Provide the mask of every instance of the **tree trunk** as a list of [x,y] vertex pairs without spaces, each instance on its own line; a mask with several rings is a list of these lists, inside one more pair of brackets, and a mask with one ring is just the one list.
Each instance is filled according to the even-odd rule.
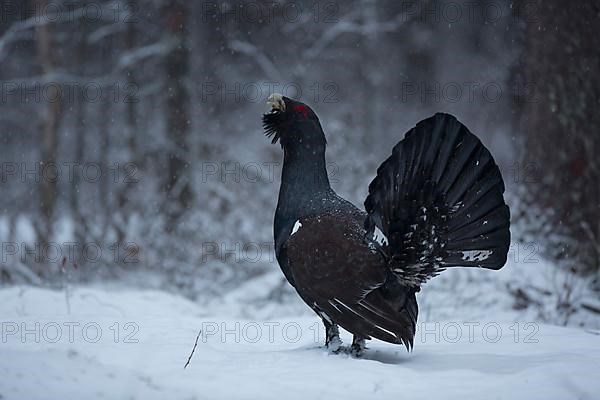
[[167,84],[167,131],[171,142],[168,154],[168,174],[166,186],[167,198],[167,231],[172,232],[181,215],[190,207],[193,195],[189,178],[188,146],[189,126],[189,97],[184,81],[188,71],[189,51],[187,45],[188,15],[184,0],[171,0],[166,10],[166,27],[176,44],[172,51],[167,56],[166,62]]
[[[144,158],[140,153],[138,146],[138,129],[137,106],[139,99],[135,97],[125,99],[126,105],[125,125],[127,141],[127,145],[129,152],[129,160],[127,164],[117,166],[120,175],[122,172],[126,177],[117,182],[113,182],[117,187],[117,197],[116,201],[120,218],[115,218],[114,227],[116,231],[117,241],[117,245],[122,249],[125,245],[127,225],[131,216],[131,198],[135,185],[135,180],[129,176],[131,171],[137,172],[142,166],[144,162]],[[136,25],[132,20],[127,23],[124,38],[125,52],[130,53],[135,49],[136,43]],[[126,93],[137,92],[138,84],[134,66],[128,66],[125,70]],[[127,4],[133,19],[133,16],[137,9],[137,0],[129,0]]]
[[[134,98],[126,99],[126,122],[128,142],[128,146],[131,154],[131,158],[136,165],[139,162],[140,158],[138,154],[137,131],[137,111],[136,104],[138,99]],[[136,25],[131,20],[127,25],[124,38],[125,48],[125,52],[131,52],[135,48],[136,40]],[[134,66],[128,66],[125,71],[127,85],[128,89],[138,87]],[[128,0],[128,8],[132,14],[136,12],[137,8],[137,0]],[[130,89],[126,91],[130,94]]]
[[[84,162],[86,129],[86,112],[87,104],[83,92],[79,92],[77,98],[75,124],[74,158],[72,161],[74,164],[70,185],[69,206],[74,224],[74,236],[75,242],[79,245],[75,248],[80,249],[86,238],[85,217],[80,206],[81,186],[81,172]],[[79,25],[78,40],[76,54],[76,60],[78,67],[78,74],[83,77],[85,72],[84,63],[87,48],[86,41],[86,32],[84,22],[80,21]],[[75,264],[82,265],[82,259],[80,254],[73,254],[76,259],[68,261]]]
[[[48,101],[43,118],[41,130],[42,134],[41,147],[41,167],[44,172],[41,176],[39,189],[40,195],[40,205],[41,221],[36,229],[38,238],[37,244],[40,248],[40,256],[41,266],[45,265],[44,255],[52,236],[52,228],[57,197],[57,189],[58,179],[54,179],[53,172],[56,165],[56,158],[59,142],[59,128],[62,115],[62,94],[57,82],[54,82],[47,86],[44,98]],[[37,50],[44,77],[50,77],[56,72],[57,65],[52,22],[48,21],[38,26],[36,32]],[[47,0],[35,0],[35,10],[43,12],[47,9]],[[47,17],[43,16],[37,16],[42,20]],[[51,78],[44,81],[51,81]]]

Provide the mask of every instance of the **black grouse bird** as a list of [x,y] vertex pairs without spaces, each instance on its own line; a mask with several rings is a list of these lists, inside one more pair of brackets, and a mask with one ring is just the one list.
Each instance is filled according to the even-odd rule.
[[326,139],[317,115],[308,105],[274,93],[267,102],[273,109],[262,117],[266,134],[275,143],[279,140],[284,152],[282,177],[274,223],[274,233],[276,257],[285,276],[301,297],[321,318],[326,328],[326,346],[334,352],[340,349],[338,325],[354,334],[351,352],[358,355],[364,351],[365,339],[374,338],[412,348],[418,312],[416,297],[421,285],[448,267],[463,266],[498,270],[505,264],[510,242],[509,211],[503,197],[505,187],[499,170],[491,154],[471,132],[453,116],[440,113],[420,122],[393,148],[392,155],[383,162],[370,185],[364,212],[336,194],[329,184],[325,159]]

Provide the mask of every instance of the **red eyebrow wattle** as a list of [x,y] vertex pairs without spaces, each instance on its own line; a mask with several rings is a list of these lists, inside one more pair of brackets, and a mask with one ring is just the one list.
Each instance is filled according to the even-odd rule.
[[297,105],[293,107],[295,112],[303,114],[304,118],[308,118],[308,108],[304,105]]

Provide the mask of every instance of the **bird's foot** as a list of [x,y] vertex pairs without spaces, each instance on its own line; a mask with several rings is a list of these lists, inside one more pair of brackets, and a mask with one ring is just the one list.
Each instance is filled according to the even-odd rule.
[[330,353],[336,353],[340,352],[343,343],[342,342],[339,335],[339,330],[337,325],[333,324],[325,323],[326,331],[326,342],[325,344]]
[[363,356],[366,349],[366,342],[364,338],[356,335],[353,338],[353,342],[350,348],[350,352],[351,356],[358,358],[362,357]]
[[339,336],[340,335],[335,335],[331,337],[328,337],[326,344],[326,346],[329,352],[335,354],[339,353],[342,349],[342,345],[343,343]]

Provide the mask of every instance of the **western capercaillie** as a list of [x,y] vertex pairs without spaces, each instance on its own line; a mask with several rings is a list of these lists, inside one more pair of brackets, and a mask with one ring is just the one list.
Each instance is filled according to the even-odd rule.
[[330,186],[325,163],[326,138],[317,116],[308,105],[274,93],[267,99],[272,111],[263,116],[263,126],[272,143],[280,142],[284,153],[282,177],[274,223],[274,233],[276,257],[285,276],[301,297],[322,319],[326,329],[326,345],[335,352],[339,349],[338,324],[353,334],[352,353],[361,354],[366,339],[374,338],[412,348],[418,312],[416,294],[425,282],[447,268],[458,266],[498,270],[505,264],[510,242],[510,214],[503,197],[504,185],[501,174],[490,153],[477,138],[453,116],[440,113],[420,122],[393,148],[392,155],[382,163],[370,185],[364,211],[337,195]]

